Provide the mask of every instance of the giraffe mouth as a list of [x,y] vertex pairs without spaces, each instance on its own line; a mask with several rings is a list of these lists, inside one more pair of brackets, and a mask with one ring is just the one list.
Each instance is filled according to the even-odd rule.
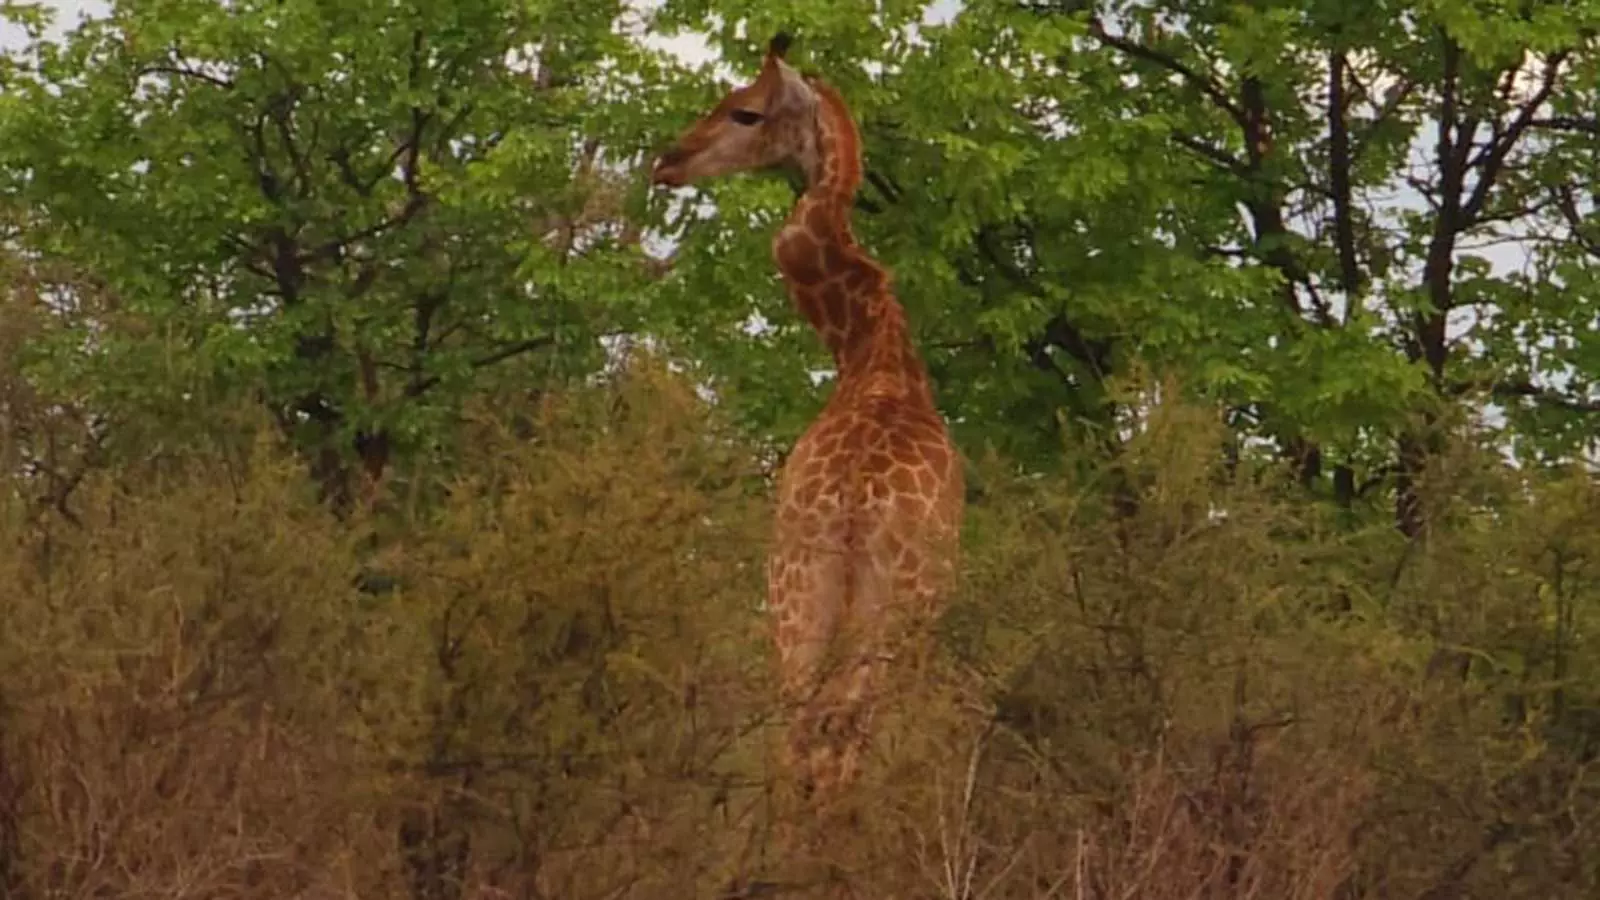
[[650,181],[653,186],[682,187],[687,183],[683,166],[687,159],[687,154],[676,148],[664,153],[656,160],[652,168]]

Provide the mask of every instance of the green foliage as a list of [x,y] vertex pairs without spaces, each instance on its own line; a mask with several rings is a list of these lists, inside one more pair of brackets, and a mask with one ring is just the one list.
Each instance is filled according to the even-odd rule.
[[[1118,382],[1146,365],[1229,407],[1239,446],[1267,448],[1302,465],[1306,483],[1348,505],[1408,494],[1417,474],[1401,446],[1434,445],[1429,423],[1453,406],[1495,403],[1503,441],[1525,459],[1561,462],[1588,452],[1594,435],[1591,180],[1595,4],[1404,4],[1366,11],[1328,3],[1065,4],[975,0],[933,26],[919,4],[764,4],[672,0],[646,14],[653,31],[708,29],[713,49],[744,78],[771,31],[793,30],[797,60],[841,86],[862,123],[870,172],[857,221],[866,244],[892,266],[961,443],[976,453],[989,446],[1040,472],[1056,468],[1064,445],[1117,453]],[[463,401],[502,380],[549,384],[599,368],[601,335],[640,332],[665,342],[752,433],[785,445],[822,401],[810,373],[829,364],[773,277],[766,243],[792,196],[778,180],[739,179],[698,190],[715,212],[650,201],[630,167],[715,97],[710,70],[677,67],[612,28],[621,6],[483,3],[448,8],[306,3],[299,5],[119,2],[109,17],[10,57],[0,174],[18,219],[17,246],[91,278],[125,319],[107,329],[104,311],[52,328],[30,346],[33,374],[137,428],[204,398],[257,395],[311,456],[359,447],[370,472],[414,454],[440,462]],[[632,248],[646,224],[678,243],[672,275],[652,283]],[[1529,268],[1486,265],[1486,242],[1534,234]],[[321,460],[325,489],[348,494],[347,471]],[[1476,150],[1438,155],[1440,121],[1452,147]],[[752,315],[773,327],[749,335]]]
[[[973,1],[911,42],[898,36],[922,11],[895,5],[870,18],[852,3],[789,8],[735,3],[667,2],[658,24],[698,28],[709,10],[721,18],[712,43],[734,67],[748,71],[762,36],[795,22],[803,61],[842,87],[862,124],[870,173],[856,221],[868,246],[892,266],[962,443],[976,452],[986,446],[1048,471],[1060,456],[1062,432],[1108,436],[1118,414],[1113,383],[1143,364],[1180,375],[1191,390],[1234,407],[1240,437],[1264,438],[1307,466],[1308,482],[1325,473],[1409,491],[1386,476],[1407,469],[1395,441],[1447,404],[1495,402],[1505,411],[1504,439],[1525,455],[1562,460],[1593,448],[1593,211],[1580,199],[1592,180],[1593,30],[1600,13],[1596,3],[1343,5],[1320,3],[1056,4]],[[721,214],[682,232],[678,287],[698,298],[682,350],[706,366],[762,427],[790,436],[815,402],[797,366],[784,362],[782,379],[753,374],[752,352],[732,336],[752,306],[785,329],[797,328],[762,259],[767,232],[788,198],[735,183],[706,188]],[[1473,257],[1493,241],[1535,233],[1531,272]],[[786,329],[759,341],[765,374],[779,352],[826,364]],[[1440,116],[1461,153],[1436,153]]]
[[593,166],[600,147],[625,155],[641,141],[639,121],[598,110],[594,101],[644,64],[640,54],[610,30],[615,5],[590,4],[577,16],[563,4],[334,4],[116,2],[107,17],[72,31],[64,43],[35,42],[28,51],[39,60],[9,78],[0,118],[4,194],[32,220],[17,237],[21,247],[93,274],[131,325],[108,330],[92,319],[55,330],[33,350],[35,369],[98,406],[143,416],[199,398],[257,396],[308,451],[348,452],[352,438],[365,437],[369,464],[442,440],[443,426],[490,370],[514,366],[519,377],[548,381],[593,371],[603,359],[596,336],[629,327],[641,271],[618,241],[619,191]]

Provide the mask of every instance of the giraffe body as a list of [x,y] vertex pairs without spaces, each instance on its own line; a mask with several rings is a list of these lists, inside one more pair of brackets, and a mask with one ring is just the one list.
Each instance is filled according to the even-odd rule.
[[801,75],[783,61],[787,38],[774,38],[758,79],[732,93],[656,161],[652,182],[672,186],[746,170],[793,164],[804,172],[808,187],[773,240],[772,251],[792,301],[833,354],[837,369],[836,387],[822,412],[794,446],[779,477],[775,522],[768,560],[768,601],[784,699],[798,709],[786,741],[787,759],[805,794],[819,803],[853,781],[870,735],[885,671],[939,608],[954,572],[964,496],[961,462],[934,403],[925,366],[916,352],[889,273],[856,244],[848,221],[862,174],[859,134],[841,95],[819,79]]

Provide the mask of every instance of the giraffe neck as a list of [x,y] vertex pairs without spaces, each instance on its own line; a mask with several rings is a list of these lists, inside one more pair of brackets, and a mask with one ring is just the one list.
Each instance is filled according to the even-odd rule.
[[849,214],[863,177],[859,131],[848,108],[838,92],[820,79],[809,79],[808,83],[816,97],[814,131],[810,144],[811,152],[801,161],[808,185],[800,203],[827,204],[830,213],[838,212],[837,220],[828,222],[826,226],[850,235]]
[[804,141],[799,161],[808,185],[773,244],[774,255],[793,301],[833,354],[838,373],[837,396],[847,396],[858,388],[904,394],[932,403],[925,367],[912,344],[903,308],[894,296],[891,275],[856,243],[849,219],[863,173],[858,129],[838,92],[818,79],[808,80],[816,97],[815,132]]

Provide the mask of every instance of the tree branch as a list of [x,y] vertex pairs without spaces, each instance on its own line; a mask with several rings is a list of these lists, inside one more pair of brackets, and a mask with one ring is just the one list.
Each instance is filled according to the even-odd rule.
[[1330,184],[1334,209],[1335,242],[1338,252],[1341,287],[1351,308],[1362,288],[1362,274],[1357,256],[1353,212],[1351,177],[1351,150],[1348,126],[1348,98],[1346,92],[1347,59],[1342,52],[1330,52],[1329,69],[1329,99],[1328,103]]
[[1497,135],[1483,156],[1476,183],[1470,196],[1462,208],[1463,228],[1474,224],[1498,178],[1510,153],[1534,120],[1539,108],[1547,101],[1556,86],[1569,51],[1561,51],[1551,55],[1547,60],[1542,73],[1539,88],[1530,99],[1520,106],[1511,123]]
[[1571,116],[1553,116],[1542,118],[1533,118],[1528,123],[1530,127],[1559,131],[1573,132],[1594,135],[1600,135],[1600,118],[1586,118]]
[[292,123],[293,110],[298,102],[298,87],[292,85],[272,99],[270,117],[276,129],[280,142],[292,165],[294,172],[294,184],[301,193],[308,191],[313,180],[310,169],[310,162],[306,155],[300,148]]
[[1108,32],[1099,18],[1095,17],[1089,22],[1089,33],[1099,41],[1131,57],[1151,63],[1169,72],[1179,75],[1190,85],[1199,90],[1219,108],[1230,115],[1242,128],[1245,124],[1244,112],[1230,97],[1222,85],[1213,77],[1201,73],[1172,56],[1122,36],[1113,35]]
[[[1460,116],[1462,47],[1441,27],[1437,34],[1442,43],[1442,71],[1435,151],[1435,159],[1439,174],[1436,218],[1421,276],[1432,309],[1414,311],[1406,344],[1407,355],[1414,361],[1423,359],[1428,363],[1434,384],[1438,387],[1447,363],[1449,349],[1445,339],[1448,315],[1453,305],[1452,278],[1457,237],[1466,228],[1462,208],[1462,196],[1472,139],[1477,127],[1477,119]],[[1402,506],[1415,500],[1407,494],[1409,487],[1402,491]],[[1402,523],[1411,521],[1405,516],[1401,516]],[[1407,524],[1401,530],[1411,533]]]
[[1401,81],[1390,90],[1388,98],[1375,114],[1372,120],[1367,125],[1360,137],[1351,137],[1351,159],[1352,163],[1360,160],[1370,145],[1372,138],[1410,96],[1417,85],[1414,80],[1408,78]]
[[[554,337],[540,337],[512,343],[470,362],[470,367],[475,370],[486,368],[517,356],[531,352],[554,344]],[[407,397],[416,397],[436,386],[442,380],[440,376],[435,375],[415,381],[406,388]]]
[[1214,146],[1195,136],[1180,132],[1173,132],[1172,137],[1175,142],[1203,158],[1220,169],[1233,175],[1242,177],[1249,173],[1246,164],[1220,148]]
[[1554,202],[1569,226],[1571,239],[1586,253],[1600,258],[1600,241],[1587,235],[1583,214],[1579,210],[1570,185],[1559,185],[1554,189],[1556,194]]
[[142,77],[150,75],[165,75],[197,80],[204,82],[224,90],[232,90],[235,84],[228,79],[175,64],[176,65],[154,65],[143,67],[138,70],[138,76]]
[[1537,404],[1583,414],[1600,414],[1600,400],[1568,396],[1547,388],[1541,388],[1527,379],[1514,379],[1495,383],[1489,386],[1489,395],[1501,399],[1528,399]]

